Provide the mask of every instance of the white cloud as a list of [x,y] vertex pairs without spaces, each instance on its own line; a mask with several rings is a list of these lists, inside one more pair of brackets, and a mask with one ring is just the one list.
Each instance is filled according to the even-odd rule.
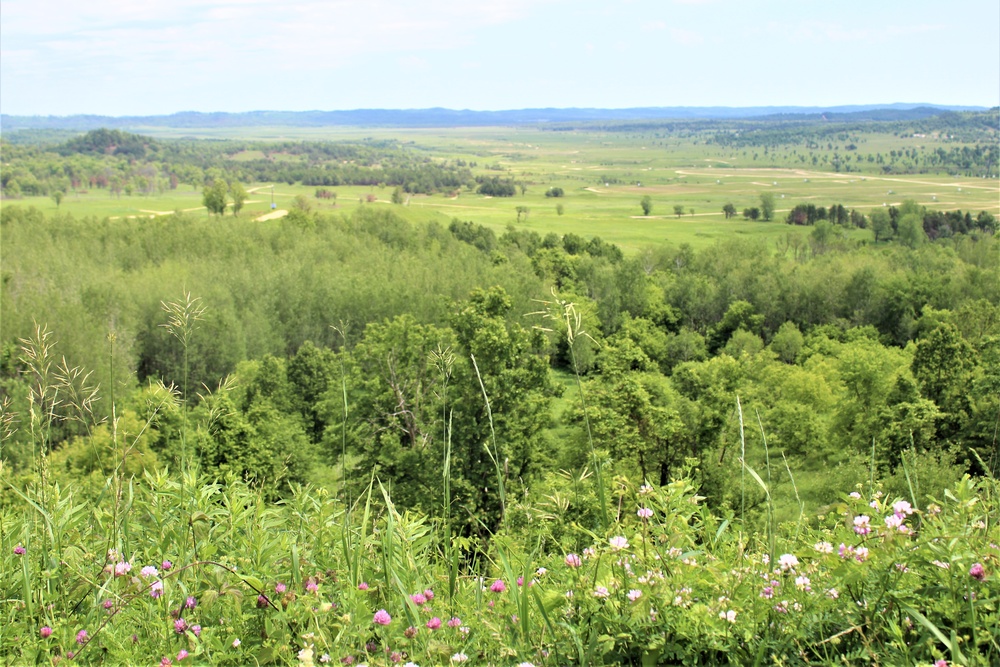
[[701,44],[704,42],[704,38],[699,32],[695,31],[676,28],[671,28],[670,31],[671,38],[677,43],[688,46]]

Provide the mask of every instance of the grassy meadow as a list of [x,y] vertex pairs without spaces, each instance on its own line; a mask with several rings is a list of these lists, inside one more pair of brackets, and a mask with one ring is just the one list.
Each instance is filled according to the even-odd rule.
[[[260,128],[236,130],[172,131],[152,127],[145,132],[154,137],[238,138],[260,140],[394,140],[431,160],[474,163],[473,174],[509,178],[526,185],[526,191],[511,197],[485,197],[465,188],[456,195],[413,195],[396,211],[412,221],[467,219],[502,232],[511,223],[545,234],[550,232],[597,236],[631,253],[646,245],[667,241],[701,247],[734,235],[770,238],[783,238],[790,229],[783,224],[786,213],[799,202],[825,206],[837,203],[863,212],[912,200],[931,209],[1000,213],[1000,183],[994,180],[935,175],[888,175],[862,172],[840,173],[810,165],[816,155],[820,166],[841,147],[817,147],[803,163],[797,150],[733,149],[705,142],[703,135],[593,130],[552,131],[535,128],[458,128],[454,129]],[[201,188],[181,183],[176,190],[157,195],[112,197],[105,191],[67,194],[58,208],[78,216],[143,217],[182,211],[202,211]],[[256,217],[270,213],[272,195],[277,210],[286,210],[297,195],[314,196],[315,186],[258,183],[247,186],[250,196],[240,217]],[[390,205],[392,187],[336,187],[336,203],[313,199],[316,210],[332,209],[348,212],[375,196],[377,205]],[[878,134],[863,140],[858,151],[910,150],[918,143],[925,150],[944,140]],[[763,192],[774,194],[776,208],[773,222],[749,222],[741,215],[744,208],[757,206]],[[26,197],[22,201],[50,214],[58,209],[55,202],[45,197]],[[640,199],[649,195],[653,204],[650,216],[641,215]],[[728,203],[735,205],[737,216],[727,221],[721,209]],[[565,196],[551,199],[544,195],[552,187],[563,188]],[[860,240],[872,236],[864,230],[850,230],[849,235]],[[234,163],[255,157],[252,151],[233,155]],[[526,218],[518,221],[518,206],[529,209]]]

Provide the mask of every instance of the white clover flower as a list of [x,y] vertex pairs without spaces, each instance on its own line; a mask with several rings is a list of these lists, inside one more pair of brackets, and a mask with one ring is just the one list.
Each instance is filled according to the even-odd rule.
[[789,571],[799,565],[798,559],[792,554],[782,554],[779,558],[779,567],[784,571]]
[[831,554],[833,551],[833,547],[831,543],[824,541],[814,544],[814,550],[820,553]]

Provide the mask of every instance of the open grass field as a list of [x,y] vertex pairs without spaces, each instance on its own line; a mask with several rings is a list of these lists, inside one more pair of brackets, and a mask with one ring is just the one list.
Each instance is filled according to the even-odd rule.
[[[766,151],[762,148],[731,148],[706,142],[703,134],[652,130],[641,132],[594,130],[553,131],[536,128],[493,128],[438,129],[252,128],[203,131],[150,129],[139,131],[162,139],[183,137],[270,140],[394,140],[432,160],[463,160],[473,166],[473,173],[510,179],[526,185],[526,191],[513,197],[489,198],[465,189],[456,197],[416,195],[394,209],[415,222],[434,220],[447,224],[453,217],[480,223],[501,232],[512,223],[543,233],[573,233],[617,243],[628,253],[655,242],[689,243],[697,248],[734,234],[768,238],[784,237],[792,229],[784,223],[785,213],[798,203],[839,204],[862,211],[911,199],[932,209],[1000,213],[1000,183],[995,179],[962,178],[945,175],[884,175],[881,169],[862,160],[852,165],[871,172],[836,173],[828,164],[832,156],[844,153],[844,146],[830,143],[813,149],[789,146]],[[110,197],[106,191],[67,194],[59,209],[80,216],[154,216],[176,211],[203,212],[200,189],[182,183],[178,189],[158,195]],[[313,199],[315,186],[258,183],[248,187],[251,194],[240,217],[255,218],[271,212],[272,193],[276,210],[286,210],[295,196],[303,194],[313,200],[315,209],[347,212],[360,205],[390,206],[392,188],[338,187],[336,203]],[[860,154],[955,145],[934,137],[900,137],[888,134],[852,136]],[[763,192],[774,194],[776,210],[773,222],[749,222],[738,213],[759,204]],[[57,209],[51,198],[26,198],[20,201],[50,213]],[[648,195],[653,201],[651,216],[643,216],[639,201]],[[738,216],[726,221],[722,208],[729,202],[735,206]],[[550,198],[544,195],[552,186],[564,189],[564,197]],[[254,158],[252,150],[233,155],[235,162]],[[854,230],[849,233],[859,239],[870,238],[870,231]],[[370,193],[378,199],[370,205],[364,201]],[[518,207],[529,209],[519,222]]]

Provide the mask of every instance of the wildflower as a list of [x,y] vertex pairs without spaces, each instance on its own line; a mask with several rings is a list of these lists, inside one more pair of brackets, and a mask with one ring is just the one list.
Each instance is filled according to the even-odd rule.
[[150,590],[150,596],[156,599],[162,595],[163,591],[163,585],[162,581],[158,580],[151,585]]
[[391,662],[396,663],[401,662],[403,657],[401,652],[395,651],[390,654],[390,658]]
[[984,581],[986,577],[986,573],[984,568],[982,564],[977,562],[971,567],[969,572],[970,576],[980,582]]
[[802,590],[807,591],[811,591],[810,583],[811,583],[809,578],[805,576],[800,576],[796,578],[795,583],[796,587]]
[[182,661],[189,656],[189,652],[185,649],[181,649],[177,655],[177,659],[178,661]]
[[426,589],[423,594],[427,601],[434,599],[434,594],[432,589]]
[[257,602],[257,608],[265,608],[269,606],[270,602],[268,598],[264,594],[258,595]]
[[770,586],[765,586],[760,593],[760,597],[767,599],[773,598],[774,593],[774,589]]
[[496,579],[490,587],[490,591],[497,593],[503,593],[506,589],[506,584],[500,579]]
[[571,553],[566,556],[564,560],[565,564],[569,567],[574,568],[580,567],[582,563],[580,558],[576,553]]
[[275,592],[279,594],[284,594],[287,590],[287,584],[280,582],[275,585]]
[[852,556],[854,552],[853,546],[848,546],[843,543],[841,543],[838,550],[838,553],[841,558],[847,558]]
[[416,636],[418,632],[417,628],[413,626],[409,626],[404,632],[404,636],[408,639],[412,639]]
[[20,544],[14,547],[13,552],[16,555],[23,555],[26,553],[26,549]]
[[536,575],[541,576],[545,575],[547,573],[547,569],[544,567],[540,567],[536,569]]
[[799,565],[799,562],[793,554],[782,554],[779,558],[778,564],[782,571],[788,571],[792,570]]
[[914,511],[910,503],[904,500],[900,500],[893,504],[893,510],[895,514],[900,515],[911,515]]
[[594,592],[594,596],[600,598],[607,598],[610,594],[607,588],[602,586],[598,586]]
[[147,579],[154,578],[158,576],[158,569],[154,566],[150,565],[143,567],[140,571],[140,575],[143,579]]
[[454,628],[460,626],[461,626],[461,620],[457,617],[452,617],[447,623],[448,626]]
[[318,585],[314,578],[310,577],[307,582],[306,586],[306,590],[311,593],[316,593],[318,590]]
[[616,551],[622,550],[628,548],[629,544],[627,540],[624,536],[617,536],[610,538],[609,542],[612,549]]
[[522,662],[517,665],[517,667],[536,667],[532,664],[534,663],[526,662]]
[[878,510],[879,504],[877,500],[872,500],[869,504],[870,508]]
[[630,601],[634,603],[640,598],[642,594],[641,590],[631,589],[628,593],[628,597]]
[[39,632],[41,638],[46,639],[50,637],[53,633],[52,627],[47,626],[43,626]]
[[826,591],[827,598],[828,597],[831,599],[835,600],[839,598],[839,593],[836,588],[831,588]]
[[853,499],[860,499],[861,497],[860,493],[856,492],[852,492],[848,495]]
[[324,653],[320,658],[320,662],[323,663],[327,663],[331,661],[331,657],[328,653]]
[[931,562],[940,568],[945,569],[950,569],[950,563],[943,562],[939,560],[934,560]]
[[233,648],[238,648],[241,644],[241,639],[237,638],[233,640],[232,644]]
[[358,584],[358,590],[363,591],[365,591],[369,590],[369,584],[363,581]]
[[412,662],[409,662],[405,663],[403,667],[420,667],[417,664],[411,661]]
[[160,667],[170,667],[173,665],[173,661],[168,657],[165,656],[161,658]]
[[196,624],[196,625],[191,626],[191,630],[195,637],[200,637],[200,634],[202,629],[200,625]]
[[860,535],[866,535],[871,532],[870,525],[870,518],[866,515],[861,515],[854,518],[854,532]]
[[374,615],[373,619],[373,623],[385,626],[388,626],[391,622],[391,617],[385,609],[379,609]]
[[178,634],[182,634],[186,631],[188,627],[186,622],[184,618],[178,618],[174,623],[175,632]]
[[647,484],[642,484],[639,490],[639,495],[647,495],[653,493],[653,488]]
[[935,661],[933,667],[948,667],[948,663],[947,661],[943,659],[938,659],[940,660]]
[[855,550],[855,558],[858,562],[862,562],[866,561],[869,555],[869,550],[865,547],[860,547]]
[[719,611],[719,618],[726,620],[731,623],[735,623],[737,612],[733,610],[727,611]]
[[517,580],[516,581],[518,587],[523,587],[524,581],[524,580],[523,576],[518,576]]
[[908,568],[906,564],[907,563],[895,563],[895,568],[899,571],[903,573],[905,573],[909,572]]
[[102,605],[104,609],[109,610],[113,609],[114,605],[114,601],[110,599],[106,599],[102,604]]
[[185,601],[184,608],[190,609],[194,609],[197,604],[197,599],[193,596],[188,596]]
[[305,647],[298,652],[297,656],[299,663],[302,667],[313,667],[313,654],[312,645]]
[[653,510],[649,508],[643,507],[637,510],[637,516],[643,519],[647,519],[653,516]]
[[469,657],[465,654],[460,652],[451,656],[451,662],[456,663],[463,663],[467,661]]
[[437,617],[433,617],[428,621],[426,623],[426,627],[430,630],[436,630],[440,628],[442,624],[441,619]]
[[85,644],[88,639],[88,632],[85,630],[80,630],[77,634],[76,638],[76,642],[81,645]]
[[819,542],[814,545],[814,550],[820,553],[829,554],[833,552],[833,546],[829,542],[823,541],[824,542]]
[[588,547],[583,550],[583,556],[588,559],[596,556],[596,550],[592,547]]
[[410,596],[412,601],[418,606],[422,606],[427,602],[427,598],[422,593],[418,593]]
[[128,561],[117,562],[114,568],[114,572],[115,576],[123,576],[128,573],[131,569],[131,565]]
[[769,554],[762,554],[761,559],[762,564],[767,565],[770,563],[770,558]]
[[169,560],[163,560],[161,564],[161,569],[165,571],[166,571],[170,570],[173,566],[172,562]]

